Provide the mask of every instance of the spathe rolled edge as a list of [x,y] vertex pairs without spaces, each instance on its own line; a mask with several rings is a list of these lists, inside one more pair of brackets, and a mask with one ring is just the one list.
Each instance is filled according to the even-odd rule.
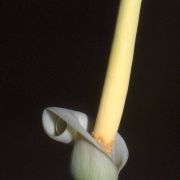
[[[88,119],[87,115],[81,112],[76,111],[64,108],[52,107],[47,107],[43,112],[42,118],[42,122],[43,128],[47,135],[54,140],[67,144],[76,141],[79,135],[81,136],[94,146],[100,151],[105,154],[106,157],[109,158],[116,167],[119,173],[126,163],[129,155],[127,147],[125,142],[118,132],[116,135],[116,138],[113,147],[113,149],[111,157],[104,152],[103,150],[97,143],[87,130],[88,128]],[[58,126],[60,129],[58,135],[56,132],[57,124],[57,120],[58,122]]]

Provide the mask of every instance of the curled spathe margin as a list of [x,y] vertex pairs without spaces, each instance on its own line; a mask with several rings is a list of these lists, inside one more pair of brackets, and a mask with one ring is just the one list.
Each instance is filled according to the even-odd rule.
[[119,173],[126,163],[128,159],[128,150],[126,144],[121,136],[117,133],[114,145],[113,146],[113,151],[111,157],[106,154],[100,146],[96,143],[95,139],[91,136],[87,130],[88,130],[88,119],[87,115],[81,112],[76,111],[68,109],[62,108],[52,107],[50,107],[45,109],[43,113],[42,122],[44,130],[49,137],[57,141],[62,142],[67,144],[72,142],[76,142],[80,136],[82,137],[91,144],[104,154],[106,157],[110,159],[110,160],[117,169],[118,173]]

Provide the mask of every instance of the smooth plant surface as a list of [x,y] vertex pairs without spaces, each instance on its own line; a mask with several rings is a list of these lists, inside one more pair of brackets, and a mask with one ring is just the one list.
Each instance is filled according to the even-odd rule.
[[109,179],[114,180],[118,179],[118,175],[120,171],[126,163],[128,158],[128,150],[126,145],[124,141],[121,136],[117,133],[115,142],[113,146],[113,151],[111,156],[107,155],[101,147],[97,144],[95,140],[88,131],[88,117],[86,114],[68,109],[55,107],[51,107],[44,110],[43,115],[42,121],[44,130],[49,137],[57,141],[65,143],[74,143],[74,146],[71,159],[71,172],[73,176],[76,180],[84,180],[82,179],[88,180],[92,179],[94,180],[98,179],[109,180]]

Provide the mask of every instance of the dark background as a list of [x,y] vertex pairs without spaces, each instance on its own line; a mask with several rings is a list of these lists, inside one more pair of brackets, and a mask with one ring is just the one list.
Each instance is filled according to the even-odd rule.
[[[48,138],[43,131],[41,123],[41,117],[43,109],[50,106],[64,107],[84,112],[95,119],[96,115],[107,64],[114,30],[119,0],[79,0],[75,1],[57,0],[2,0],[0,4],[0,76],[1,82],[0,86],[1,94],[1,146],[0,151],[1,157],[0,180],[57,180],[70,180],[69,161],[72,147],[54,141]],[[180,40],[179,36],[180,2],[176,0],[143,0],[131,78],[128,95],[121,125],[119,130],[128,145],[130,156],[128,163],[121,173],[118,179],[127,180],[180,180],[178,158],[180,149],[179,136],[178,89],[180,68],[179,64]]]

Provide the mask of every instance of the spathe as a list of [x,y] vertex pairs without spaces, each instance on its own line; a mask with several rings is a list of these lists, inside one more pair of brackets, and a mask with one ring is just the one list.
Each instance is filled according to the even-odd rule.
[[112,155],[111,157],[106,154],[100,146],[96,143],[95,139],[91,136],[87,130],[88,126],[88,118],[86,114],[76,111],[68,109],[62,108],[52,107],[48,107],[50,108],[45,109],[43,113],[42,122],[44,130],[49,137],[57,141],[65,143],[70,143],[77,140],[79,134],[91,144],[95,146],[98,150],[105,154],[107,158],[109,158],[117,169],[119,173],[126,163],[128,158],[128,150],[126,145],[122,137],[117,133],[114,145],[113,146],[113,150]]

